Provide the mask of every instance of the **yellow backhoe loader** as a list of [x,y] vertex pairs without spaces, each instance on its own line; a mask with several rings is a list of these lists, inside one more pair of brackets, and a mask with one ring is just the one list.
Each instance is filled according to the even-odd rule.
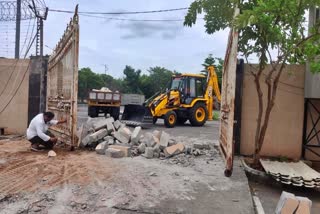
[[213,105],[213,91],[219,102],[221,101],[221,97],[216,73],[213,66],[209,66],[207,70],[207,75],[195,74],[185,74],[172,76],[170,87],[163,93],[158,93],[146,101],[143,106],[131,105],[126,105],[122,117],[122,121],[129,125],[145,125],[149,123],[155,123],[158,118],[162,118],[166,127],[171,128],[177,124],[184,124],[188,119],[192,126],[203,126],[207,120],[212,120],[213,114],[212,115]]

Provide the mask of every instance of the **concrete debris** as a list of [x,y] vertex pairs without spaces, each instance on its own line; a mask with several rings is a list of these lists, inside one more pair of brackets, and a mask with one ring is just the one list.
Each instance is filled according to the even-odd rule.
[[138,147],[138,149],[139,153],[143,154],[145,152],[146,146],[144,143],[141,143]]
[[104,120],[99,120],[93,123],[93,127],[95,131],[99,130],[103,128],[106,128],[109,122],[109,125],[111,122],[111,125],[114,121],[114,120],[111,116],[110,118],[102,119]]
[[163,131],[161,134],[160,141],[160,149],[162,150],[166,148],[167,146],[168,148],[168,144],[170,137],[171,136],[167,133]]
[[140,138],[142,133],[142,128],[139,126],[135,128],[131,136],[131,141],[134,145],[138,145],[139,143]]
[[153,147],[154,155],[154,157],[157,158],[161,157],[160,156],[160,151],[161,153],[160,146],[161,145],[157,144]]
[[116,158],[120,158],[124,157],[124,154],[121,150],[117,149],[109,148],[105,150],[105,154],[107,157]]
[[294,211],[298,208],[299,204],[299,200],[295,198],[295,196],[294,194],[283,191],[280,197],[280,199],[277,205],[275,212],[277,214],[290,213],[294,213]]
[[178,144],[168,147],[164,149],[165,156],[167,157],[177,154],[184,152],[185,149],[184,144],[180,143],[179,142]]
[[104,137],[103,140],[105,141],[114,140],[114,137],[107,135],[109,136]]
[[210,147],[208,143],[197,143],[199,142],[193,144],[193,148],[198,149],[205,149],[210,150]]
[[117,145],[110,145],[108,148],[119,150],[123,152],[125,158],[126,157],[131,157],[131,148],[127,146]]
[[52,150],[51,149],[48,153],[48,157],[56,157],[56,153]]
[[176,140],[174,139],[170,139],[168,142],[168,146],[171,146],[177,144]]
[[160,140],[161,135],[161,131],[155,130],[154,130],[152,134],[154,135],[152,136],[154,136]]
[[195,149],[192,153],[194,156],[198,156],[202,154],[200,150],[199,149]]
[[120,128],[123,124],[118,120],[113,123],[115,124],[113,124],[116,130],[120,129]]
[[115,131],[114,127],[112,122],[108,121],[110,122],[107,122],[106,126],[108,133],[109,134],[110,134]]
[[119,131],[114,133],[114,137],[121,143],[129,143],[130,139],[130,135],[128,135],[124,132],[120,132],[120,129]]
[[105,154],[105,150],[106,150],[108,146],[106,141],[103,141],[103,142],[97,145],[95,149],[96,153],[99,154],[104,155]]
[[111,140],[110,138],[107,142],[108,145],[113,145],[115,142],[113,138]]
[[93,140],[96,141],[103,139],[104,137],[108,135],[108,133],[107,129],[100,129],[100,130],[90,135]]
[[145,150],[144,157],[148,158],[149,159],[153,158],[154,151],[152,147],[146,147]]

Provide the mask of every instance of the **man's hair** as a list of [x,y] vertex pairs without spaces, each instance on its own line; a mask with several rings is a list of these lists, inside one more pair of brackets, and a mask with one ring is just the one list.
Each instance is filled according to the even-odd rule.
[[51,120],[52,119],[53,119],[55,115],[54,114],[53,112],[44,112],[43,115],[47,117],[47,118]]

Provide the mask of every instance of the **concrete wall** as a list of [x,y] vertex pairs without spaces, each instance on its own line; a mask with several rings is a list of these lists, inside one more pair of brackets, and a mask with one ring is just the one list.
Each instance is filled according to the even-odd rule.
[[7,131],[10,133],[25,134],[27,126],[28,120],[28,102],[29,80],[29,66],[30,60],[26,59],[27,60],[6,59],[0,58],[0,127],[8,127]]
[[[295,159],[301,158],[303,128],[304,106],[304,80],[305,66],[301,65],[288,65],[280,80],[275,106],[273,108],[271,115],[270,120],[261,154],[264,156],[271,156],[275,157],[280,156],[284,156]],[[253,154],[256,122],[258,111],[258,100],[253,77],[250,73],[250,69],[254,69],[249,65],[245,65],[245,70],[244,74],[243,87],[241,123],[241,143],[240,148],[241,154],[248,155]],[[261,77],[262,87],[264,95],[264,104],[266,105],[267,86],[264,82],[266,73],[265,71],[262,79]],[[266,67],[267,72],[271,67]]]

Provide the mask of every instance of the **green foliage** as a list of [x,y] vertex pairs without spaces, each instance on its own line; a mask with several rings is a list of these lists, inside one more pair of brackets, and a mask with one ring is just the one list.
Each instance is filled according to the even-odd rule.
[[[188,13],[185,18],[184,25],[191,27],[196,21],[197,15],[203,12],[205,13],[204,17],[206,30],[207,33],[211,34],[223,29],[234,26],[238,29],[240,34],[239,41],[239,51],[247,58],[252,54],[259,57],[259,64],[263,66],[275,60],[278,64],[287,63],[304,63],[308,60],[310,61],[312,70],[314,71],[320,68],[320,64],[315,60],[317,55],[319,55],[320,46],[319,42],[320,36],[318,30],[311,30],[311,36],[307,36],[307,30],[305,26],[306,21],[305,12],[312,6],[320,6],[320,0],[250,0],[246,1],[224,0],[199,0],[194,2],[190,5]],[[237,17],[233,17],[235,5],[238,6],[241,12]],[[270,53],[274,49],[278,51],[278,54],[273,60]],[[319,23],[316,23],[315,29],[319,27]]]
[[141,94],[142,92],[140,88],[141,83],[140,82],[140,78],[141,70],[136,70],[130,66],[127,65],[124,70],[123,72],[125,76],[124,81],[124,92],[122,93],[137,93]]
[[220,118],[220,111],[214,111],[213,114],[213,118],[211,119],[215,120],[219,120]]

